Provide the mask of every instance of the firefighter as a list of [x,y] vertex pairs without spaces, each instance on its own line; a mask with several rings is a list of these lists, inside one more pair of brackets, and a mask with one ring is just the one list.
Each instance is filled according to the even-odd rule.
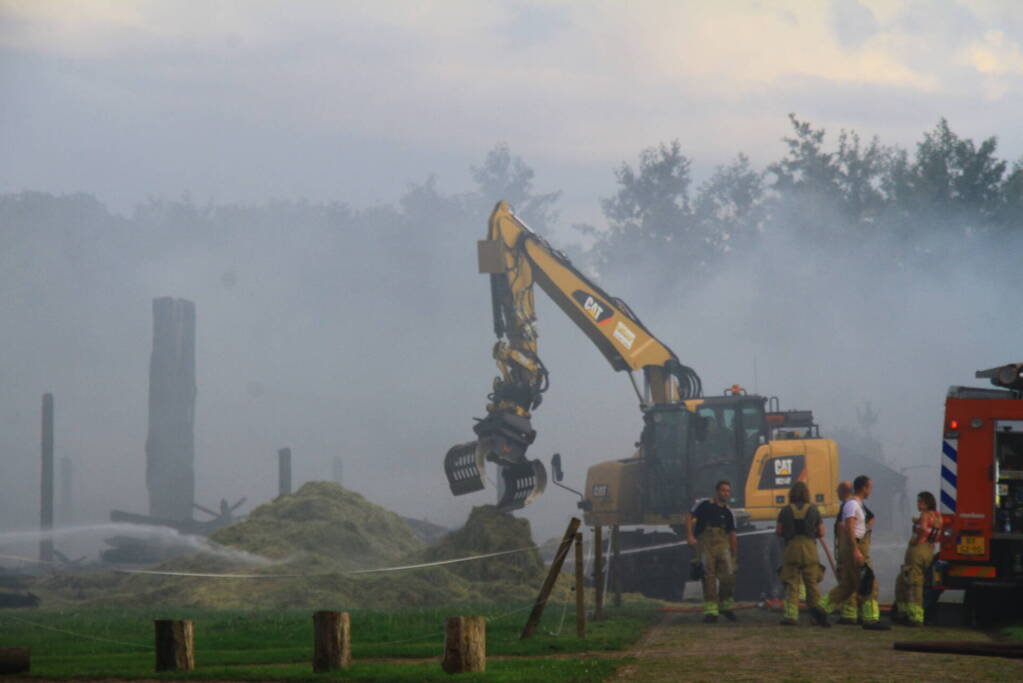
[[847,538],[840,546],[839,564],[841,568],[838,584],[821,603],[822,609],[829,614],[849,599],[856,599],[859,605],[863,628],[870,630],[888,630],[889,626],[880,622],[880,614],[877,599],[877,581],[873,573],[866,516],[863,502],[872,492],[872,481],[865,475],[860,475],[853,481],[853,493],[842,507],[843,527],[842,532]]
[[917,500],[919,516],[913,518],[912,534],[905,555],[904,563],[896,580],[895,591],[896,606],[899,616],[898,621],[908,626],[924,626],[923,590],[924,579],[933,559],[934,545],[938,540],[941,528],[941,518],[936,509],[936,499],[928,490],[918,493]]
[[[856,595],[842,603],[842,609],[838,623],[844,626],[859,624],[863,622],[859,617],[859,608]],[[842,561],[841,544],[849,538],[842,530],[842,508],[841,505],[835,518],[835,556],[837,563],[836,572],[840,577],[842,573]],[[874,512],[863,502],[863,513],[866,517],[866,533],[863,537],[863,542],[870,553],[871,539],[874,534]],[[843,481],[838,487],[836,493],[840,502],[844,505],[852,494],[852,484]],[[877,592],[874,592],[874,599],[878,599]]]
[[[848,536],[844,532],[842,507],[852,494],[853,490],[852,483],[848,481],[841,481],[837,488],[836,494],[840,502],[840,507],[834,523],[834,556],[837,562],[836,573],[836,578],[841,576],[842,567],[841,558],[843,554],[841,547],[843,543],[848,541]],[[855,596],[845,601],[841,606],[840,618],[838,623],[842,625],[857,625],[858,607]]]
[[728,506],[731,494],[730,481],[722,480],[715,485],[715,498],[698,500],[686,517],[687,539],[690,547],[696,548],[703,569],[704,623],[717,622],[719,613],[731,621],[736,621],[733,596],[737,563],[737,540],[734,514]]
[[805,482],[799,480],[791,488],[789,494],[789,504],[779,512],[775,533],[786,540],[780,577],[786,588],[782,625],[798,625],[798,608],[800,596],[800,588],[805,586],[806,602],[815,621],[819,626],[830,627],[827,615],[820,607],[820,593],[818,585],[822,578],[824,569],[819,561],[815,539],[823,537],[824,528],[820,513],[816,506],[810,504],[810,492]]

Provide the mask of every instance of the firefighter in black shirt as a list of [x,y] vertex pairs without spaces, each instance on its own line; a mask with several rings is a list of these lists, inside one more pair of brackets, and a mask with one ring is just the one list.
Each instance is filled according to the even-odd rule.
[[689,546],[695,548],[703,568],[704,621],[708,623],[717,622],[719,613],[732,621],[736,620],[733,597],[737,564],[737,542],[734,516],[728,505],[732,488],[727,480],[717,482],[714,498],[697,501],[685,519]]

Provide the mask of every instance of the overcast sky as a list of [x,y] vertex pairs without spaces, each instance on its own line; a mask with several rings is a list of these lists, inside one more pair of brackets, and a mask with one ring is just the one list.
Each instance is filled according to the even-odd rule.
[[1014,0],[769,0],[586,2],[432,2],[94,1],[0,0],[0,191],[89,192],[121,212],[151,196],[177,197],[188,190],[197,201],[253,202],[275,197],[343,201],[359,206],[392,201],[409,185],[436,173],[443,189],[456,191],[469,185],[468,167],[501,141],[536,169],[538,190],[561,189],[563,222],[600,221],[598,198],[613,193],[613,166],[636,160],[639,150],[677,137],[700,175],[744,151],[759,167],[782,156],[789,111],[836,134],[841,127],[909,148],[944,115],[957,134],[978,139],[997,134],[1002,158],[1022,157],[1023,7]]

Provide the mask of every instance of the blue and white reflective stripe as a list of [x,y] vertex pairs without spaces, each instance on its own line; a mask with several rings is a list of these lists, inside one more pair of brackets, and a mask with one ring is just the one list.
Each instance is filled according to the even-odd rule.
[[943,444],[941,475],[941,513],[946,514],[952,514],[956,512],[957,490],[957,467],[958,439],[944,439]]

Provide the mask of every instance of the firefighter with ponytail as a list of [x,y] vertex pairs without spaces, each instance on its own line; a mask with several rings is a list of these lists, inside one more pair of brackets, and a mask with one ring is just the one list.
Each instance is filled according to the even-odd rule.
[[830,626],[826,614],[819,605],[820,593],[818,585],[822,578],[824,569],[819,561],[816,547],[817,539],[823,537],[824,530],[820,512],[815,505],[811,505],[809,488],[805,482],[799,480],[791,488],[789,494],[789,504],[779,512],[775,534],[785,539],[780,577],[785,586],[786,593],[782,625],[798,625],[798,610],[801,585],[806,587],[806,602],[816,623],[821,626]]
[[936,509],[935,496],[926,490],[917,495],[918,517],[913,518],[912,534],[905,554],[904,563],[896,580],[895,589],[896,608],[899,616],[897,620],[908,626],[924,626],[923,590],[925,577],[934,556],[934,544],[938,541],[941,529],[942,520]]

